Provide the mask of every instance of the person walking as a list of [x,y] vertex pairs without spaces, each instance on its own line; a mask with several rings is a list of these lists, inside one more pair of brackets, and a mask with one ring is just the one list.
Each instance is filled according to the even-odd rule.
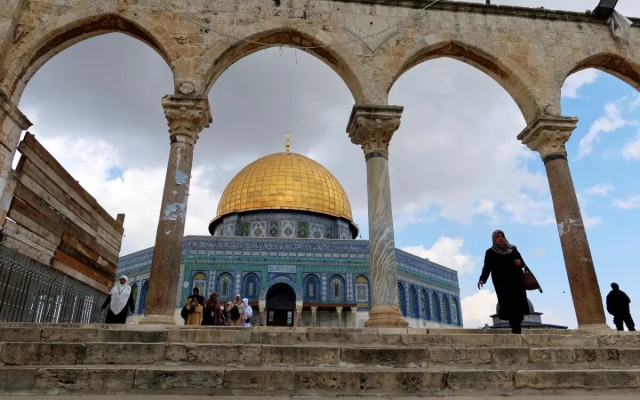
[[618,283],[612,283],[611,285],[612,291],[607,295],[606,300],[607,311],[614,317],[613,321],[618,331],[624,331],[625,323],[629,331],[635,331],[635,325],[630,313],[630,300],[626,293],[620,290]]
[[218,301],[218,294],[214,292],[210,296],[204,306],[204,312],[203,316],[202,325],[208,326],[209,325],[221,325],[221,316],[220,307]]
[[128,284],[128,277],[123,274],[115,284],[110,293],[107,297],[101,308],[103,310],[109,306],[105,321],[106,324],[125,324],[127,316],[127,306],[133,314],[135,310],[135,306],[131,288]]
[[521,325],[525,315],[529,315],[529,308],[522,273],[526,265],[517,248],[508,242],[502,230],[495,230],[492,235],[493,246],[486,251],[483,269],[478,284],[478,290],[483,287],[490,275],[498,298],[499,310],[499,319],[508,321],[513,333],[521,334]]
[[244,321],[244,327],[251,327],[251,318],[253,315],[253,311],[251,306],[250,306],[247,298],[243,298],[242,301],[244,305],[246,318]]

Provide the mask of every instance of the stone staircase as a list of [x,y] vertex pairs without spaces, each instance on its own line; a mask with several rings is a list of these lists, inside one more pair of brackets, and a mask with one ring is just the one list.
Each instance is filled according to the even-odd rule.
[[640,394],[640,335],[633,333],[590,334],[574,331],[526,331],[521,335],[489,330],[364,329],[332,328],[238,328],[82,325],[50,324],[6,324],[0,324],[0,394],[188,394],[247,395],[337,395],[346,396],[387,395],[429,396],[434,395],[508,395],[550,393],[562,394],[595,392]]

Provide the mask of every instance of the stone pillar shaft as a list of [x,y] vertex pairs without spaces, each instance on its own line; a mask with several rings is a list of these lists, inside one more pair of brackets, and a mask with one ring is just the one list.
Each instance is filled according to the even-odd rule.
[[266,326],[266,301],[259,301],[259,326]]
[[294,326],[297,327],[301,327],[302,325],[302,312],[303,308],[302,305],[296,306],[295,315]]
[[391,106],[354,105],[347,129],[352,142],[361,146],[364,152],[367,165],[367,183],[370,257],[371,295],[372,308],[369,313],[369,320],[365,323],[365,327],[405,327],[409,325],[403,320],[399,310],[397,286],[397,272],[388,163],[388,148],[392,135],[399,127],[403,107]]
[[316,327],[317,325],[317,307],[311,307],[312,319],[312,327]]
[[342,323],[342,315],[343,307],[336,307],[337,315],[337,327],[341,327]]
[[191,96],[164,96],[162,103],[169,126],[171,146],[163,194],[150,275],[145,314],[140,324],[175,324],[174,311],[176,307],[174,295],[180,279],[179,274],[190,181],[194,146],[202,129],[212,121],[207,98]]
[[570,172],[565,145],[576,126],[578,118],[547,117],[536,120],[517,137],[532,150],[539,152],[545,165],[567,273],[578,323],[580,329],[597,329],[606,327],[606,320],[600,291],[588,241],[577,197]]
[[352,327],[355,328],[357,327],[357,307],[353,307],[351,308],[352,316]]

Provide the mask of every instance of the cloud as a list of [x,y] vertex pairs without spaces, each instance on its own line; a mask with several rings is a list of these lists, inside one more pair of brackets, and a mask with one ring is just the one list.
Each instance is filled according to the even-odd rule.
[[464,239],[460,238],[451,238],[442,236],[429,249],[425,249],[424,245],[402,247],[402,250],[420,257],[429,259],[434,262],[455,270],[461,275],[471,272],[475,269],[475,261],[473,257],[467,254],[462,254],[462,248],[464,244]]
[[571,75],[566,79],[562,88],[562,97],[568,97],[566,98],[576,99],[581,97],[578,92],[583,86],[591,84],[595,82],[598,77],[598,72],[594,69],[586,69]]
[[599,225],[602,224],[603,220],[599,217],[589,217],[585,215],[583,217],[583,224],[586,228],[590,227],[594,227]]
[[585,194],[599,196],[606,196],[610,191],[614,189],[612,185],[600,183],[588,188],[583,191]]
[[618,106],[613,103],[607,103],[604,110],[604,114],[595,121],[590,128],[587,134],[580,140],[579,145],[577,159],[582,158],[592,153],[594,143],[598,143],[600,135],[604,133],[609,133],[618,130],[629,123],[622,117]]
[[629,210],[634,209],[640,207],[640,195],[634,195],[623,199],[614,199],[612,203],[612,206],[625,210]]
[[640,159],[640,129],[635,137],[635,139],[631,141],[626,143],[623,147],[621,153],[622,157],[628,160],[635,159]]
[[547,250],[546,247],[542,246],[537,248],[533,251],[534,256],[536,257],[540,257],[545,254]]
[[474,294],[463,298],[461,304],[463,319],[463,324],[465,328],[470,328],[472,329],[482,327],[486,324],[492,325],[492,320],[490,316],[496,314],[496,306],[498,302],[496,294],[488,290],[481,290]]

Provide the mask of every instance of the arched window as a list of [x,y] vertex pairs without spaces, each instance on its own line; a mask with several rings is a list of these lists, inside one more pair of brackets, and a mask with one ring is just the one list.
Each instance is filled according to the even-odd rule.
[[258,296],[257,297],[258,291],[258,281],[257,276],[253,274],[249,274],[245,279],[244,288],[244,292],[243,290],[244,297],[250,300],[255,300]]
[[449,307],[448,300],[446,296],[442,296],[441,303],[441,319],[443,323],[450,323],[450,312]]
[[431,314],[430,316],[432,321],[440,321],[439,313],[439,309],[438,308],[440,303],[438,295],[434,292],[432,295],[431,306]]
[[138,287],[137,283],[133,283],[131,286],[131,293],[134,304],[134,306],[139,303],[138,298]]
[[409,288],[409,292],[407,300],[408,304],[408,314],[411,315],[415,315],[417,314],[416,305],[416,292],[414,287],[413,286]]
[[360,304],[364,304],[368,307],[369,299],[369,283],[368,279],[364,276],[361,275],[355,278],[355,283],[356,303]]
[[232,287],[232,277],[228,274],[222,274],[219,279],[218,286],[218,293],[220,300],[226,300],[230,299],[231,295]]
[[315,276],[311,275],[306,278],[305,283],[305,297],[309,300],[317,300],[319,295],[318,290],[318,280]]
[[425,291],[423,289],[420,293],[420,314],[423,319],[427,319],[429,310],[428,307],[428,297]]
[[198,288],[200,296],[206,296],[206,293],[207,276],[206,274],[202,272],[197,272],[199,273],[194,274],[192,278],[192,283],[191,288],[193,292],[193,289]]
[[138,309],[139,310],[139,314],[144,314],[146,306],[146,299],[148,288],[148,280],[144,280],[142,284],[140,298]]
[[404,290],[403,286],[399,283],[398,284],[398,297],[399,307],[402,315],[406,317],[406,310],[404,298]]
[[452,320],[454,324],[458,325],[459,317],[458,303],[456,298],[452,298],[451,303],[452,305],[451,310],[452,308]]
[[331,300],[335,302],[344,301],[344,286],[342,278],[338,276],[336,276],[331,279],[330,284]]

